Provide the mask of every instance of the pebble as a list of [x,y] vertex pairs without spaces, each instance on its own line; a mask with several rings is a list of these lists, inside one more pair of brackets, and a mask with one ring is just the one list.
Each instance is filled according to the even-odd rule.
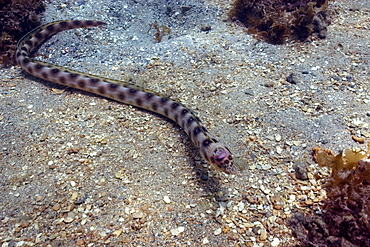
[[268,195],[272,192],[271,191],[268,187],[267,189],[264,185],[261,185],[260,188],[263,193],[267,195]]
[[115,174],[115,178],[120,179],[122,179],[124,176],[124,174],[120,172],[116,172]]
[[52,209],[55,211],[61,210],[60,209],[61,205],[58,203],[57,203],[53,205]]
[[185,227],[177,227],[179,228],[175,228],[170,230],[171,234],[171,235],[176,236],[177,236],[181,233],[185,231]]
[[292,84],[297,84],[298,82],[298,80],[295,74],[293,73],[289,74],[286,78],[286,81]]
[[116,237],[118,237],[122,234],[123,230],[116,230],[114,231],[113,231],[112,235]]
[[271,169],[272,165],[271,167],[271,164],[267,163],[263,164],[261,164],[261,168],[262,170],[266,170],[266,171]]
[[266,241],[267,237],[267,233],[265,229],[262,229],[260,235],[259,239],[262,241]]
[[244,210],[245,205],[242,201],[240,202],[239,202],[237,206],[238,210],[239,212],[240,210],[240,212]]
[[253,223],[244,223],[243,226],[247,228],[251,228],[255,226],[254,225]]
[[274,238],[272,242],[271,241],[271,246],[274,247],[275,247],[279,246],[280,242],[281,241],[277,238]]
[[220,234],[221,234],[222,230],[223,229],[219,228],[214,231],[214,235],[216,235],[216,236]]
[[166,204],[172,203],[171,202],[171,201],[168,196],[164,196],[164,198],[163,199]]
[[79,246],[83,246],[85,242],[84,241],[83,239],[79,239],[76,241],[76,245]]
[[78,192],[73,192],[71,197],[71,201],[75,201],[78,197]]
[[137,211],[139,212],[136,212],[131,216],[135,219],[140,219],[144,217],[144,215],[142,211]]
[[208,244],[209,242],[208,238],[206,237],[205,237],[202,242],[202,244]]
[[282,138],[280,134],[276,134],[275,136],[275,140],[279,142],[279,140],[280,142]]
[[42,201],[43,197],[39,195],[36,196],[36,201],[38,202]]
[[67,216],[68,217],[66,217],[62,220],[66,223],[70,223],[74,220],[75,216],[75,213],[73,212],[69,212]]
[[298,162],[300,163],[295,163],[293,166],[293,170],[294,168],[296,178],[302,180],[306,180],[308,179],[307,174],[307,164],[304,162]]
[[195,50],[191,50],[187,53],[190,55],[192,55],[197,51]]
[[370,132],[369,132],[365,130],[361,130],[361,133],[364,137],[369,138],[370,136]]

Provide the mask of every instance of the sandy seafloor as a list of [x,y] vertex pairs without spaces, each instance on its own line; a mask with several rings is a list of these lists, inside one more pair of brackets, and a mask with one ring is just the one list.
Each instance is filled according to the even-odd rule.
[[[336,152],[349,147],[365,147],[352,140],[352,135],[370,140],[370,109],[369,102],[370,2],[363,0],[330,2],[332,19],[327,38],[306,43],[291,43],[275,46],[256,40],[239,26],[224,21],[233,1],[136,1],[92,0],[70,1],[54,0],[47,4],[43,23],[63,19],[93,19],[108,22],[107,27],[73,30],[58,34],[44,44],[37,54],[39,59],[85,72],[117,79],[130,79],[145,87],[176,99],[193,109],[216,138],[231,149],[241,170],[238,175],[226,175],[214,170],[203,161],[187,136],[177,125],[155,114],[86,93],[41,80],[27,74],[17,66],[0,70],[0,242],[4,246],[290,246],[294,241],[291,231],[284,223],[293,213],[323,214],[319,204],[326,194],[316,177],[325,177],[328,171],[312,162],[311,151],[316,145]],[[293,165],[308,166],[308,180],[296,180]],[[155,39],[154,22],[171,30],[159,43]],[[285,80],[293,72],[296,82],[291,84]]]

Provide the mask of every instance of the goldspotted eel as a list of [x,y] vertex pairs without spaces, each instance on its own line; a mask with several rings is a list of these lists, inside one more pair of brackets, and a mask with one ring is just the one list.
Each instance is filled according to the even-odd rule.
[[191,110],[182,104],[171,99],[131,83],[102,77],[84,73],[48,63],[31,58],[30,55],[40,44],[55,34],[65,30],[86,27],[105,25],[106,23],[100,21],[84,20],[69,20],[52,22],[34,29],[27,34],[18,42],[16,55],[16,59],[19,65],[27,72],[37,77],[56,83],[90,92],[127,104],[148,110],[162,115],[174,121],[182,127],[191,139],[194,144],[199,147],[202,157],[211,164],[222,171],[228,174],[234,174],[236,169],[233,163],[233,158],[229,149],[210,136],[210,135],[199,119]]

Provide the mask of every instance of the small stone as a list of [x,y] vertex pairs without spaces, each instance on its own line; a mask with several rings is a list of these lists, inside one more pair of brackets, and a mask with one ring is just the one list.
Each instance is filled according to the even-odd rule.
[[78,148],[72,147],[67,150],[67,154],[75,154],[79,152],[81,150]]
[[74,220],[75,216],[75,213],[73,212],[69,212],[67,216],[68,217],[65,217],[63,221],[66,223],[70,223]]
[[164,198],[163,199],[166,204],[172,203],[171,202],[171,201],[168,196],[164,196]]
[[293,165],[293,169],[295,170],[295,174],[296,178],[302,180],[306,180],[308,179],[307,174],[307,163],[303,162],[298,162],[300,163],[297,163]]
[[346,81],[351,82],[353,79],[353,77],[351,76],[346,76],[345,79]]
[[267,233],[265,229],[262,229],[260,235],[259,239],[262,241],[266,241],[267,237]]
[[361,133],[364,137],[369,138],[370,136],[370,132],[369,132],[365,130],[361,130]]
[[197,51],[195,50],[190,50],[188,53],[188,55],[192,55]]
[[250,89],[246,89],[244,92],[245,94],[250,96],[254,96],[254,91]]
[[230,231],[231,229],[227,224],[222,230],[223,233],[226,233]]
[[131,216],[135,219],[140,219],[144,217],[144,216],[143,212],[139,211],[137,212],[136,212]]
[[298,82],[298,80],[295,74],[294,73],[291,73],[286,77],[286,81],[292,84],[297,84]]
[[271,246],[274,247],[279,246],[280,242],[281,241],[277,238],[274,238],[272,242],[271,241]]
[[107,144],[107,140],[103,138],[99,140],[98,139],[97,143],[106,144]]
[[120,179],[122,179],[124,176],[125,175],[120,172],[116,172],[115,174],[115,178]]
[[299,146],[300,146],[302,142],[298,140],[291,142],[294,144],[292,145]]
[[267,164],[261,164],[261,168],[262,170],[266,170],[266,171],[271,169],[272,165],[271,167],[271,164],[265,163]]
[[39,195],[36,196],[36,201],[38,202],[42,201],[43,197]]
[[205,25],[201,26],[201,29],[200,30],[204,32],[210,31],[212,28],[210,25]]
[[240,210],[240,212],[244,210],[245,205],[242,201],[240,202],[239,202],[237,206],[238,210],[239,212]]
[[331,77],[332,79],[336,81],[340,81],[341,79],[339,76],[335,75]]
[[320,141],[322,144],[328,144],[329,142],[329,140],[328,139],[324,139]]
[[5,86],[10,87],[15,87],[17,85],[13,83],[10,83]]
[[52,209],[55,211],[61,210],[60,209],[61,205],[58,203],[57,203],[53,205]]
[[307,199],[305,202],[306,205],[312,205],[313,203],[314,202],[310,199]]
[[248,166],[249,171],[250,170],[254,170],[257,169],[257,166],[254,164],[252,164]]
[[202,244],[208,244],[209,242],[208,238],[206,237],[205,237],[202,242]]
[[216,235],[216,236],[220,234],[221,234],[222,230],[223,229],[219,228],[214,231],[214,235]]
[[123,230],[117,230],[113,232],[112,235],[116,237],[118,237],[122,234]]
[[51,90],[54,94],[59,95],[64,93],[65,89],[53,89],[55,88],[51,89]]
[[260,188],[263,193],[267,195],[268,195],[272,192],[271,191],[268,187],[267,189],[264,185],[261,185]]
[[85,195],[81,197],[81,196],[78,198],[73,202],[75,206],[76,205],[80,205],[84,203],[85,203],[87,197],[86,193]]
[[107,232],[105,231],[101,231],[99,234],[101,238],[105,239],[107,236]]
[[275,136],[275,140],[279,142],[279,140],[280,142],[282,138],[281,135],[277,134]]
[[77,246],[84,246],[85,243],[83,239],[78,239],[76,242]]
[[31,222],[30,224],[30,221],[25,221],[21,223],[20,226],[20,227],[24,228],[28,228],[26,227],[30,226]]
[[247,223],[249,222],[243,224],[243,226],[247,228],[251,228],[255,226],[254,225],[253,223]]
[[273,81],[269,81],[264,84],[265,87],[269,87],[270,88],[275,86],[275,83]]
[[75,201],[78,197],[78,192],[73,192],[71,197],[71,201]]
[[181,233],[184,232],[185,228],[183,227],[179,227],[177,228],[171,229],[170,231],[173,236],[177,236]]
[[74,206],[72,205],[68,205],[65,209],[64,211],[67,212],[69,212],[73,210],[74,208]]

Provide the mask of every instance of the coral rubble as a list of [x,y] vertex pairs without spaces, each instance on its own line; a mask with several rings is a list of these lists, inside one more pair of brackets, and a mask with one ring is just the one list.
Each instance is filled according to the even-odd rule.
[[8,65],[15,64],[15,60],[14,56],[17,42],[21,37],[34,28],[40,25],[40,21],[39,16],[45,9],[43,4],[43,0],[0,0],[0,30],[1,34],[0,45],[0,64]]
[[370,246],[370,144],[367,151],[347,149],[337,155],[330,151],[319,148],[314,148],[314,160],[321,166],[325,166],[331,169],[331,175],[326,180],[325,186],[327,197],[323,202],[323,210],[321,215],[310,216],[310,215],[297,214],[290,219],[288,223],[291,227],[296,238],[302,243],[300,246],[355,246],[361,247]]
[[307,40],[313,33],[320,38],[326,38],[327,26],[330,22],[327,15],[327,0],[277,0],[235,0],[233,8],[229,14],[230,20],[237,22],[246,27],[249,33],[256,34],[256,37],[272,44],[282,44],[288,39],[293,39],[303,41]]

